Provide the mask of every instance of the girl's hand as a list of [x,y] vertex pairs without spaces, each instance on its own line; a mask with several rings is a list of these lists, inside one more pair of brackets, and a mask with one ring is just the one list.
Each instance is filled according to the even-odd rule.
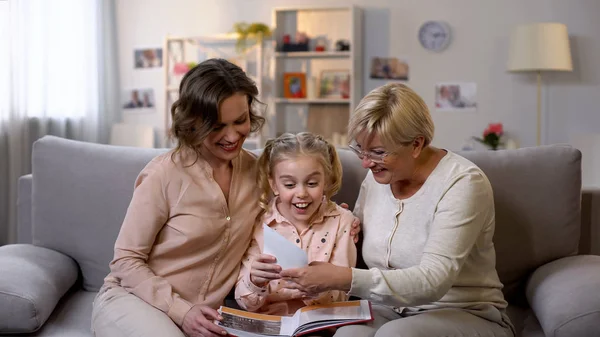
[[[357,243],[359,239],[359,235],[357,235],[361,232],[360,221],[356,216],[351,227],[351,231],[350,234],[353,238],[354,243]],[[349,209],[349,205],[346,203],[341,203],[340,206],[341,207],[345,209]]]
[[227,334],[226,330],[216,325],[212,320],[222,320],[222,318],[217,311],[209,307],[200,305],[196,305],[185,315],[182,326],[182,329],[186,336],[193,337],[208,337],[223,336]]
[[255,285],[262,288],[268,284],[271,280],[280,279],[279,271],[281,271],[281,267],[276,264],[276,258],[270,255],[265,254],[261,254],[252,262],[251,266],[250,277],[250,281]]

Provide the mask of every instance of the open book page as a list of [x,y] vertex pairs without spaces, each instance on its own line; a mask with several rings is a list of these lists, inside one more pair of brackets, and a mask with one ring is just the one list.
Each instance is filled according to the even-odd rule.
[[218,325],[223,327],[232,335],[242,337],[269,336],[279,336],[283,334],[282,330],[293,331],[295,326],[290,329],[289,325],[293,325],[295,320],[291,317],[287,317],[271,315],[258,314],[226,307],[221,307],[218,311],[224,320],[214,322]]
[[227,330],[230,335],[241,337],[278,336],[300,336],[327,328],[372,321],[371,304],[365,300],[360,301],[339,302],[322,305],[308,306],[300,309],[291,317],[268,315],[252,313],[246,311],[223,307],[218,310],[224,320],[214,322]]
[[320,330],[327,327],[333,327],[351,324],[371,321],[373,319],[370,302],[366,300],[338,302],[328,304],[308,306],[298,310],[294,316],[298,318],[298,328],[294,331],[293,335],[298,336],[310,332]]
[[264,241],[263,246],[263,253],[274,256],[277,260],[277,264],[281,266],[283,269],[298,268],[306,266],[308,263],[308,258],[306,252],[287,239],[267,225],[263,224]]

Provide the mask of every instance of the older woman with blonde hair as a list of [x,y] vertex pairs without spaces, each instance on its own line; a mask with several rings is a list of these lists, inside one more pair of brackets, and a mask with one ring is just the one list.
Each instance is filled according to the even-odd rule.
[[374,320],[370,324],[342,327],[335,336],[428,336],[514,336],[514,330],[505,312],[506,302],[495,266],[496,260],[493,238],[495,227],[494,202],[492,188],[485,174],[476,165],[456,153],[431,146],[434,133],[434,125],[426,104],[415,92],[405,85],[393,83],[377,88],[362,99],[350,121],[348,129],[351,148],[369,171],[362,185],[354,212],[361,220],[364,236],[362,255],[369,270],[344,267],[321,263],[302,268],[283,271],[280,275],[292,281],[293,287],[310,294],[333,289],[347,291],[351,295],[370,300],[373,304]]

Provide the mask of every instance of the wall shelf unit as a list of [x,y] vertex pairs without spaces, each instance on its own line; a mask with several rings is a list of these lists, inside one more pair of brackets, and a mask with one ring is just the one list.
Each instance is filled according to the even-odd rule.
[[[276,41],[274,57],[273,78],[273,100],[275,125],[274,136],[287,132],[311,131],[322,135],[339,146],[345,146],[345,138],[347,122],[356,105],[362,97],[362,10],[355,6],[340,6],[336,7],[299,7],[275,8],[273,12],[274,40]],[[306,85],[304,98],[294,98],[284,95],[284,78],[286,73],[304,73]],[[286,34],[294,44],[298,33],[305,33],[308,37],[308,51],[284,52],[282,46]],[[339,87],[342,80],[345,94],[333,94],[321,87],[322,76],[328,72],[348,72],[350,76],[347,82],[344,77],[335,77],[323,85]],[[336,51],[336,42],[340,40],[348,41],[351,50]],[[325,51],[315,51],[317,41],[325,42]]]

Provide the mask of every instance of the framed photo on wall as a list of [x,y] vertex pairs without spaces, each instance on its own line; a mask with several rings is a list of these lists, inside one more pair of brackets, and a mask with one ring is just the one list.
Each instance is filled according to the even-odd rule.
[[149,48],[145,49],[134,49],[134,65],[136,69],[141,68],[151,68],[162,67],[162,59],[163,57],[162,52],[162,48]]
[[306,73],[294,72],[292,73],[284,73],[284,89],[283,93],[285,98],[306,98]]
[[340,70],[323,70],[320,77],[319,82],[319,98],[350,98],[350,74],[349,70],[345,69]]

